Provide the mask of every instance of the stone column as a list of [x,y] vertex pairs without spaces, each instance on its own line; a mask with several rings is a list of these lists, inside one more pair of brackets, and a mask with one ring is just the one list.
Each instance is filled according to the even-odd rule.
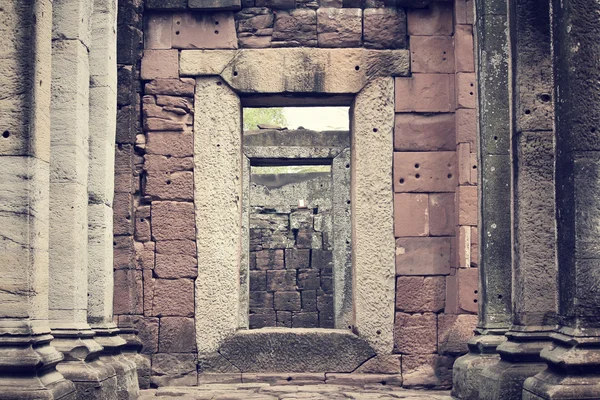
[[116,89],[117,85],[116,56],[116,20],[117,4],[116,0],[93,0],[94,10],[91,22],[89,109],[90,113],[89,163],[88,180],[88,259],[89,269],[88,280],[89,284],[88,301],[88,322],[96,333],[95,340],[105,348],[99,358],[113,367],[117,374],[117,386],[118,398],[135,398],[139,393],[136,365],[123,355],[122,349],[127,342],[118,335],[118,329],[113,320],[113,239],[112,206],[114,190],[114,160],[116,125]]
[[600,399],[600,274],[600,146],[600,20],[600,2],[592,0],[581,1],[552,1],[552,42],[555,91],[554,123],[556,146],[556,167],[555,171],[558,275],[558,331],[552,336],[553,344],[542,351],[541,356],[549,367],[524,383],[523,399]]
[[101,399],[116,396],[116,383],[115,370],[98,359],[102,346],[93,339],[94,334],[87,322],[88,263],[87,254],[88,237],[87,232],[87,210],[89,94],[89,65],[88,50],[90,43],[90,18],[93,5],[86,0],[63,0],[54,2],[53,13],[52,70],[50,182],[50,224],[49,249],[50,271],[49,294],[49,317],[55,347],[64,354],[65,359],[57,368],[65,377],[75,383],[78,398]]
[[479,318],[474,337],[468,343],[469,353],[456,360],[453,369],[453,385],[452,394],[459,399],[479,399],[480,373],[484,368],[497,362],[499,358],[496,347],[505,341],[505,332],[509,329],[511,314],[511,237],[510,214],[510,129],[509,118],[507,6],[506,1],[476,0],[476,41],[478,98],[478,117],[479,213],[479,224],[478,228],[480,256],[479,271]]
[[554,143],[552,127],[552,70],[551,61],[549,1],[527,0],[509,1],[509,21],[511,106],[510,110],[512,162],[513,233],[513,313],[512,326],[506,335],[508,340],[497,348],[502,359],[482,372],[481,387],[487,388],[479,394],[481,399],[521,399],[523,381],[546,368],[539,356],[540,351],[549,344],[549,335],[556,326],[556,271],[554,185],[553,177],[554,165]]
[[0,183],[0,268],[2,277],[0,288],[0,399],[38,398],[75,399],[74,385],[56,370],[56,364],[64,358],[50,343],[52,339],[48,321],[49,170],[50,156],[50,109],[52,6],[51,0],[0,0],[0,32],[2,39],[0,46],[0,167],[3,173]]

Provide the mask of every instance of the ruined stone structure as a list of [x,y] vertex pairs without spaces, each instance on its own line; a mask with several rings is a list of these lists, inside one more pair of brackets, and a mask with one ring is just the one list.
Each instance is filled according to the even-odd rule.
[[[368,384],[447,389],[458,399],[600,399],[598,258],[598,159],[600,6],[596,0],[451,0],[0,0],[0,164],[3,172],[0,187],[0,399],[134,399],[145,388],[239,382]],[[348,106],[350,132],[314,132],[302,129],[242,132],[242,107]],[[283,176],[252,173],[260,165],[326,164],[328,172]]]

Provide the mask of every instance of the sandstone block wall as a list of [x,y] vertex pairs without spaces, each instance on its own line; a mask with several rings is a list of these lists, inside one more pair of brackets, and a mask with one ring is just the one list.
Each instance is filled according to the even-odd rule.
[[402,354],[404,386],[447,386],[451,384],[451,375],[448,371],[457,355],[466,352],[466,343],[476,324],[478,282],[477,277],[477,180],[475,87],[473,41],[473,5],[472,1],[458,0],[453,2],[433,2],[428,9],[407,11],[407,29],[410,44],[412,77],[396,78],[396,118],[394,138],[394,198],[397,285],[396,296],[395,351]]
[[179,78],[179,58],[181,49],[215,49],[303,47],[321,47],[385,49],[410,48],[412,76],[396,78],[393,188],[397,278],[394,352],[402,358],[402,373],[406,386],[448,386],[451,382],[449,373],[454,357],[466,351],[466,343],[476,322],[477,272],[477,171],[475,143],[475,97],[472,27],[473,1],[463,0],[433,2],[425,9],[398,8],[385,1],[309,0],[215,0],[210,2],[191,0],[126,0],[119,3],[118,46],[119,79],[116,158],[115,165],[115,317],[120,323],[134,323],[145,346],[143,353],[152,358],[153,384],[195,384],[197,375],[194,324],[194,280],[197,274],[193,197],[193,101],[195,90],[193,79]]

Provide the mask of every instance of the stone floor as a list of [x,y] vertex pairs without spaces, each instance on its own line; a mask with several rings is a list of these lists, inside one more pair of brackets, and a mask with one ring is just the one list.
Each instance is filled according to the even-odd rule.
[[327,384],[301,385],[271,385],[267,383],[248,383],[246,384],[207,384],[195,387],[167,387],[142,391],[139,400],[161,399],[194,400],[282,400],[289,399],[340,400],[351,399],[368,400],[393,399],[416,400],[452,400],[448,391],[409,390],[391,386],[373,385],[356,386]]

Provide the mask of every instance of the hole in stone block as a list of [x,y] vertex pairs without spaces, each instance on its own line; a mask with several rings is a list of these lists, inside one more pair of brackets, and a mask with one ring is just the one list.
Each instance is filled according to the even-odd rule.
[[497,299],[501,299],[504,297],[500,294],[499,293],[497,297],[499,298]]
[[236,71],[234,71],[233,74],[233,76],[238,76],[238,72]]
[[420,179],[420,174],[416,174],[415,177],[416,179]]
[[171,180],[167,180],[166,183],[167,185],[171,185],[172,181]]
[[378,129],[377,128],[373,128],[373,132],[376,132],[374,133],[378,132]]
[[479,301],[476,299],[474,299],[474,303],[477,303]]
[[492,138],[496,141],[499,139],[497,138],[499,137],[495,136]]
[[219,25],[219,21],[215,21],[217,20],[214,21],[215,25]]
[[399,183],[402,184],[404,184],[405,181],[402,177],[400,180],[399,178]]
[[360,70],[360,66],[355,66],[355,70],[358,71]]
[[293,380],[293,378],[289,376],[285,379],[289,382]]
[[177,22],[176,20],[176,24],[179,25],[181,24],[181,21],[178,20]]
[[527,115],[531,114],[531,111],[528,109],[527,109],[523,111],[525,112],[524,113]]
[[478,290],[474,290],[474,294],[478,294]]
[[2,135],[4,139],[5,138],[8,138],[10,136],[10,132],[7,130],[5,131],[4,131]]
[[447,177],[449,179],[451,179],[453,175],[452,174],[448,174]]
[[551,96],[548,94],[544,94],[540,95],[540,100],[543,102],[549,102],[551,100]]
[[382,334],[381,333],[381,330],[377,330],[376,333],[378,335]]
[[216,30],[213,32],[218,35],[220,33],[218,32],[220,31]]
[[591,133],[595,133],[596,132],[596,128],[594,127],[593,126],[590,130]]
[[176,31],[175,33],[176,35],[180,35],[180,31]]
[[217,86],[222,86],[222,82],[220,81],[218,81],[216,82]]

